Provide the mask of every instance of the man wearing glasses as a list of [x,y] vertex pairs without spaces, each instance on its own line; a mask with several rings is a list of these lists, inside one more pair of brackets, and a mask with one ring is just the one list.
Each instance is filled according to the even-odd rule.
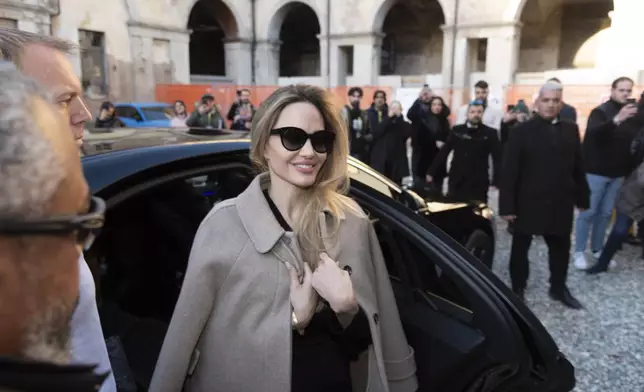
[[88,187],[83,175],[76,144],[68,131],[66,120],[56,108],[48,102],[48,97],[36,82],[22,75],[11,63],[0,61],[0,390],[22,391],[55,390],[95,391],[107,374],[94,373],[94,365],[70,365],[70,322],[79,294],[79,267],[78,260],[83,248],[91,245],[95,232],[102,226],[105,204],[99,199],[90,199]]
[[[45,87],[52,103],[68,120],[67,129],[61,132],[71,132],[78,146],[81,147],[85,121],[91,120],[91,115],[82,100],[82,87],[66,55],[73,52],[75,46],[53,37],[38,35],[12,29],[0,28],[0,59],[14,62],[22,73],[34,79]],[[111,373],[111,368],[101,326],[96,303],[95,284],[90,270],[81,253],[79,260],[80,288],[79,300],[72,319],[72,354],[74,363],[98,364],[97,370],[104,373]],[[111,374],[103,385],[101,392],[117,392],[114,378]]]

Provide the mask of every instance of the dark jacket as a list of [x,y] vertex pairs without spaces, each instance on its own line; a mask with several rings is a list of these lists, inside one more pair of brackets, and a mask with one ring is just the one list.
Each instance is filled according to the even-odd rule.
[[116,128],[123,127],[125,126],[123,122],[117,117],[113,116],[102,121],[99,117],[96,118],[95,123],[95,128],[102,128],[106,129],[111,128]]
[[644,220],[644,128],[642,128],[633,141],[631,145],[631,155],[634,165],[634,169],[624,181],[621,187],[616,200],[616,209],[620,212],[632,218],[633,220],[638,222]]
[[513,215],[517,216],[514,228],[516,232],[537,235],[549,234],[556,235],[571,235],[574,207],[585,209],[589,207],[589,189],[583,169],[581,145],[578,126],[573,123],[565,121],[552,122],[545,120],[538,115],[513,129],[505,148],[500,190],[499,209],[500,216]]
[[[378,111],[372,103],[370,108],[366,110],[367,125],[368,129],[366,133],[371,135],[370,138],[374,135],[383,133],[384,127],[387,122],[388,116],[388,106],[385,104],[381,110],[380,117]],[[367,145],[367,153],[368,159],[370,159],[375,155],[371,153],[371,149],[373,145],[373,141],[374,140],[370,139]]]
[[454,152],[449,173],[449,196],[459,200],[479,200],[487,203],[487,193],[490,185],[489,172],[489,157],[493,157],[493,177],[492,184],[496,185],[499,179],[500,171],[500,161],[501,147],[497,131],[481,123],[477,128],[470,128],[466,123],[454,127],[447,140],[435,158],[429,170],[429,174],[433,177],[438,174],[444,165],[450,152]]
[[107,375],[98,375],[94,373],[94,366],[76,365],[63,366],[39,362],[11,359],[0,357],[0,391],[23,392],[50,392],[54,391],[77,392],[94,392],[99,390]]
[[341,115],[347,126],[349,135],[350,151],[351,155],[365,162],[368,161],[369,148],[372,142],[373,136],[369,131],[366,111],[361,110],[359,107],[354,107],[346,104],[341,111]]
[[374,136],[370,162],[371,167],[383,174],[400,185],[402,178],[409,176],[409,166],[407,156],[407,150],[406,141],[411,135],[411,125],[405,121],[402,116],[388,117],[384,126],[378,128]]
[[634,125],[635,119],[629,119],[618,125],[614,124],[614,119],[624,105],[612,100],[610,100],[592,110],[589,117],[583,144],[583,148],[585,164],[585,172],[605,177],[616,178],[623,177],[629,174],[632,168],[632,164],[629,151],[631,143],[639,128]]
[[209,112],[203,115],[200,114],[198,110],[195,110],[186,121],[186,126],[191,127],[205,128],[222,129],[226,129],[226,124],[224,120],[216,109],[214,109]]
[[575,123],[577,122],[577,113],[576,109],[572,106],[566,103],[563,103],[563,106],[559,114],[560,121],[561,120],[572,122]]
[[230,129],[235,130],[250,130],[246,125],[246,123],[251,121],[255,114],[256,110],[253,104],[249,102],[251,113],[251,119],[239,119],[236,123],[234,120],[236,116],[240,114],[240,109],[242,108],[242,104],[238,102],[234,102],[229,111],[227,115],[227,119],[232,123]]
[[[407,117],[412,123],[412,170],[415,177],[423,179],[428,173],[429,169],[440,149],[435,145],[437,141],[445,142],[450,132],[450,126],[448,118],[450,114],[450,108],[443,103],[443,109],[441,113],[437,115],[433,114],[430,109],[421,100],[416,100],[407,113]],[[446,167],[441,167],[440,173],[436,173],[436,177],[445,177]]]

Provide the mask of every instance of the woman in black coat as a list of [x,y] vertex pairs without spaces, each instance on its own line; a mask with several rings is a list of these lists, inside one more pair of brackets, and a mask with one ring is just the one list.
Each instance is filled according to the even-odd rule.
[[401,184],[403,178],[409,176],[409,165],[407,157],[407,150],[406,141],[411,135],[411,125],[407,123],[402,115],[402,107],[399,101],[393,101],[389,106],[389,110],[388,115],[382,126],[374,129],[373,138],[373,145],[371,153],[371,166],[376,170],[383,174],[397,184]]
[[[427,105],[420,100],[416,101],[408,113],[408,117],[414,125],[414,133],[412,137],[412,146],[413,150],[412,161],[412,169],[414,173],[415,181],[426,183],[429,169],[440,149],[447,139],[450,132],[450,126],[449,121],[450,109],[439,96],[433,96]],[[432,182],[434,188],[439,192],[441,192],[444,179],[446,175],[446,166],[442,166]]]

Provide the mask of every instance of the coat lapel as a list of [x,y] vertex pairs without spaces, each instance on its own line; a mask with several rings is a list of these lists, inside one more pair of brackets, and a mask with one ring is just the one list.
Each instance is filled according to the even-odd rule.
[[285,232],[275,217],[269,206],[263,193],[263,189],[267,188],[270,181],[268,173],[263,173],[255,177],[255,178],[248,187],[238,196],[238,200],[236,204],[241,221],[248,235],[256,250],[262,254],[269,252],[276,244]]

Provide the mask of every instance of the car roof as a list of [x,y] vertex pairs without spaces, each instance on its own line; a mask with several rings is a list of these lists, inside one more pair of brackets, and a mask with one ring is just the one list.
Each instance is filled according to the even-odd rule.
[[[86,156],[82,158],[84,172],[89,185],[93,192],[97,192],[123,179],[145,170],[176,161],[192,158],[196,158],[214,154],[248,154],[250,147],[250,139],[223,139],[217,140],[181,143],[124,149],[93,155]],[[379,178],[380,187],[386,185],[396,192],[401,192],[400,187],[375,171],[371,167],[349,156],[350,167],[361,170],[366,174]]]

